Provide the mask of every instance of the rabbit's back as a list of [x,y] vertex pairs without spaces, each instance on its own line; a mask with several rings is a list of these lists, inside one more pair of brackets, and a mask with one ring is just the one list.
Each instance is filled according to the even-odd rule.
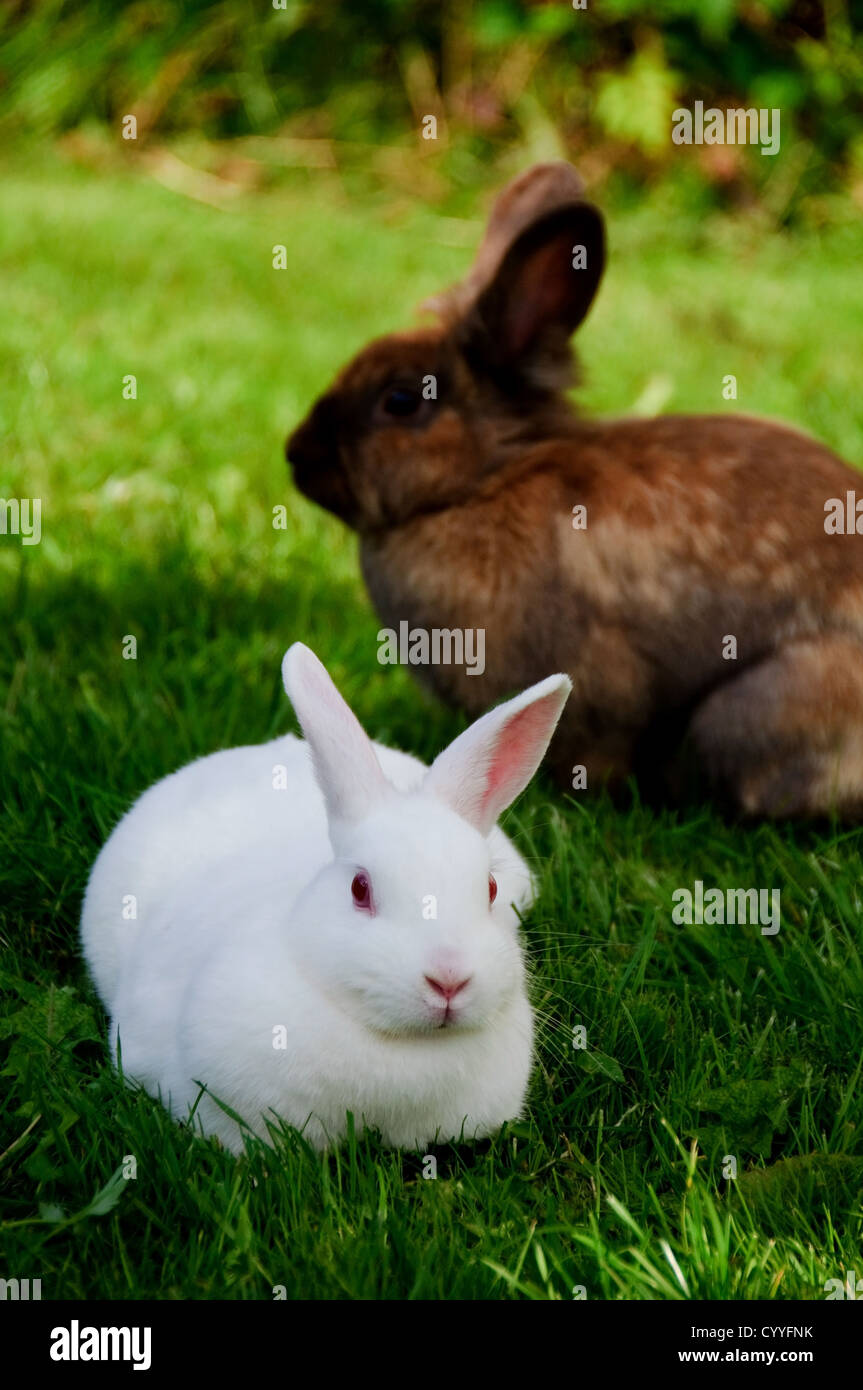
[[[189,883],[205,883],[229,864],[235,877],[247,873],[251,858],[262,853],[281,866],[286,880],[302,887],[314,862],[325,858],[328,840],[323,803],[313,778],[308,752],[302,741],[289,735],[265,744],[229,749],[201,758],[154,784],[136,802],[115,829],[97,859],[88,884],[82,916],[82,939],[86,956],[104,1004],[111,1010],[123,959],[139,935],[148,930],[156,913],[163,913]],[[206,926],[206,906],[202,903],[196,922]]]

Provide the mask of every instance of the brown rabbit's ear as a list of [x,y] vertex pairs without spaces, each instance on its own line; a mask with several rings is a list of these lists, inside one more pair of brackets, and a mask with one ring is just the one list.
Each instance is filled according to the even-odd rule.
[[471,270],[465,279],[427,300],[422,307],[434,312],[450,323],[462,318],[494,279],[507,252],[515,241],[530,225],[556,209],[583,201],[584,183],[574,167],[564,162],[536,164],[511,180],[497,196],[490,212],[484,237]]
[[587,202],[576,201],[537,218],[518,235],[504,254],[490,283],[483,289],[457,331],[458,338],[477,365],[532,379],[535,384],[553,388],[566,384],[571,365],[568,339],[588,312],[601,278],[605,261],[604,221],[598,210]]

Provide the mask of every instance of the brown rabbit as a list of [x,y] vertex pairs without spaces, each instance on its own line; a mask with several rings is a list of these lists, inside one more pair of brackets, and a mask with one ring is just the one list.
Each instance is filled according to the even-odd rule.
[[[830,501],[853,491],[858,476],[830,451],[790,428],[742,416],[681,416],[601,422],[579,419],[563,393],[574,377],[569,338],[591,306],[604,266],[604,224],[571,166],[551,163],[529,169],[498,196],[475,267],[464,282],[435,301],[436,325],[374,341],[348,365],[287,442],[297,488],[358,531],[363,572],[378,613],[389,628],[485,629],[486,667],[481,676],[448,664],[418,668],[440,695],[471,712],[554,671],[567,671],[574,684],[550,756],[566,786],[595,785],[639,773],[648,793],[677,786],[669,770],[687,766],[679,751],[687,750],[714,793],[746,813],[774,816],[863,812],[863,540],[828,531]],[[429,376],[436,380],[437,399],[422,385]]]

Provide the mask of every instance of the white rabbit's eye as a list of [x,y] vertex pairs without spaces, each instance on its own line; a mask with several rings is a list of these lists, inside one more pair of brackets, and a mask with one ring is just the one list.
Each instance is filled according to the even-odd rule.
[[493,875],[489,874],[489,902],[490,906],[494,904],[498,890],[498,886],[496,880]]
[[351,885],[352,898],[355,906],[359,909],[372,912],[372,905],[371,885],[368,875],[362,870],[354,876]]

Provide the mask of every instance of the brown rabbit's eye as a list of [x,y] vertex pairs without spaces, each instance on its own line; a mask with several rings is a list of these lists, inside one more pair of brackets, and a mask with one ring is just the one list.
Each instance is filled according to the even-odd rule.
[[401,418],[415,414],[419,409],[422,403],[422,397],[420,392],[413,388],[405,386],[397,386],[389,389],[385,394],[382,401],[382,407],[385,413],[391,416]]
[[354,877],[351,884],[351,889],[354,905],[359,909],[372,912],[372,905],[371,884],[368,876],[364,871],[360,871]]
[[490,874],[489,877],[489,902],[490,906],[494,904],[498,890],[498,886],[494,876]]

